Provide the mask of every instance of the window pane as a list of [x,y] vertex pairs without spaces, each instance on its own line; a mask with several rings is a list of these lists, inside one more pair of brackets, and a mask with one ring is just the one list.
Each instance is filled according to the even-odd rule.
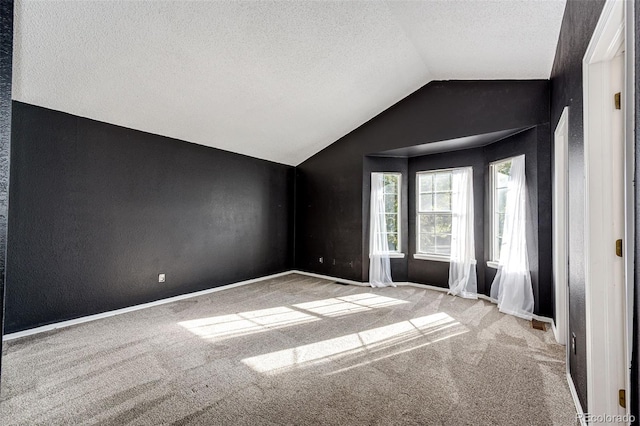
[[397,223],[398,215],[396,214],[386,214],[386,231],[389,232],[397,232],[398,230]]
[[384,192],[387,193],[397,193],[398,180],[398,176],[397,175],[385,174],[384,177]]
[[435,216],[432,214],[420,214],[419,217],[419,233],[428,233],[432,234],[436,231],[434,230],[435,224]]
[[451,233],[452,219],[452,215],[444,215],[440,214],[435,216],[435,234],[447,234]]
[[419,247],[418,251],[424,253],[435,253],[435,239],[433,235],[429,234],[419,234]]
[[500,238],[503,236],[504,228],[505,214],[498,214],[498,232],[497,236]]
[[451,236],[449,235],[440,235],[436,236],[436,254],[446,255],[450,255],[451,245]]
[[507,187],[511,166],[511,161],[506,162],[495,165],[496,177],[496,187],[500,188]]
[[398,211],[398,195],[396,194],[385,194],[384,198],[385,200],[385,212],[388,213],[397,213]]
[[439,173],[435,174],[435,191],[451,191],[451,172],[445,172],[443,173]]
[[398,234],[396,233],[388,233],[387,235],[388,245],[389,251],[398,251]]
[[433,187],[433,174],[420,174],[418,175],[419,181],[419,191],[422,192],[431,192]]
[[491,206],[492,212],[491,235],[491,259],[498,262],[500,255],[500,248],[503,238],[508,190],[509,176],[511,172],[512,159],[496,163],[492,163],[490,171],[493,184]]
[[449,235],[445,235],[441,236],[437,236],[435,237],[436,241],[436,254],[443,255],[450,255],[451,247],[451,236]]
[[497,212],[499,213],[503,213],[505,212],[506,204],[507,192],[507,188],[496,189],[497,203]]
[[435,209],[433,210],[442,211],[451,211],[451,193],[436,193],[435,196]]
[[433,205],[432,200],[433,194],[420,194],[419,211],[432,211],[433,209]]

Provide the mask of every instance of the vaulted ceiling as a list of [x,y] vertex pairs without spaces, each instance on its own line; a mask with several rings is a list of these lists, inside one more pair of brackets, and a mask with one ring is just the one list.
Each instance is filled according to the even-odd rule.
[[162,1],[43,1],[21,0],[16,3],[13,98],[17,100],[89,118],[295,166],[430,81],[453,79],[549,79],[564,8],[565,0],[347,1]]

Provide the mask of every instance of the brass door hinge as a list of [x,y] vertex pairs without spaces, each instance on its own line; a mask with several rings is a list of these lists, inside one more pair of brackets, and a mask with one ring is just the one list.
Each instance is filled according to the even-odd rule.
[[615,109],[621,110],[621,94],[619,91],[618,93],[614,94],[614,99]]
[[620,388],[618,398],[619,396],[619,404],[622,408],[626,408],[626,391],[623,389],[621,389]]
[[618,239],[617,241],[616,239],[616,254],[618,257],[622,257],[623,256],[622,239]]

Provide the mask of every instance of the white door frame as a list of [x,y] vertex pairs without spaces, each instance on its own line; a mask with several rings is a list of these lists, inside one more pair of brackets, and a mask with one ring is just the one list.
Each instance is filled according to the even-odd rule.
[[568,133],[568,122],[569,108],[565,107],[557,124],[554,137],[553,198],[553,279],[555,291],[555,316],[552,328],[557,342],[565,346],[568,341],[568,222]]
[[[629,413],[629,391],[626,392],[626,409],[618,405],[618,389],[630,389],[629,333],[626,329],[629,318],[627,295],[629,287],[633,285],[633,275],[629,275],[629,262],[633,268],[633,216],[628,216],[629,209],[633,207],[632,189],[633,181],[629,179],[634,169],[629,170],[629,152],[633,153],[633,134],[627,131],[629,116],[633,114],[633,107],[629,107],[629,99],[633,99],[632,85],[628,82],[628,72],[622,93],[624,121],[625,188],[619,188],[624,194],[625,229],[622,236],[611,235],[610,227],[602,225],[613,223],[614,212],[612,200],[614,173],[611,165],[613,156],[610,135],[613,99],[610,89],[609,61],[623,48],[626,61],[630,60],[628,46],[634,41],[625,34],[626,2],[622,0],[607,0],[583,60],[584,126],[585,190],[585,291],[587,380],[587,410],[592,415],[623,415]],[[616,262],[622,262],[613,256],[616,238],[622,238],[625,242],[623,251],[624,259],[624,283],[617,283],[611,279]]]

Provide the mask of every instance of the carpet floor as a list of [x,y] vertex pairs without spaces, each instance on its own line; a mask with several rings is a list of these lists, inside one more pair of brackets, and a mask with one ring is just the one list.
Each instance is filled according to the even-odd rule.
[[6,342],[2,362],[3,377],[0,398],[0,420],[3,425],[99,424],[104,425],[285,425],[574,425],[576,416],[566,378],[563,346],[555,344],[551,331],[534,330],[529,322],[499,313],[495,305],[481,300],[465,300],[427,289],[408,287],[375,289],[351,286],[294,274]]

